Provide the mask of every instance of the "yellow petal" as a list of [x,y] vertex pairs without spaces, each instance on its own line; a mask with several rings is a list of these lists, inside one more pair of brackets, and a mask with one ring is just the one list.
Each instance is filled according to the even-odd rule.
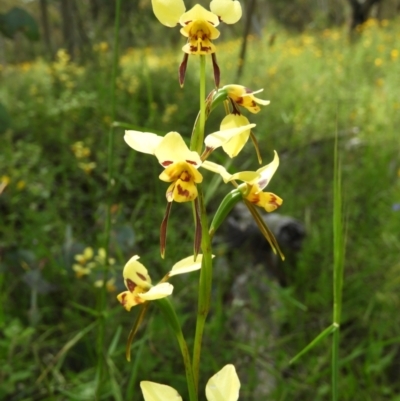
[[207,147],[213,149],[213,150],[223,145],[229,141],[233,137],[247,131],[256,126],[256,124],[250,124],[236,128],[233,128],[219,131],[211,134],[206,137],[204,142]]
[[171,202],[172,200],[181,203],[194,200],[198,194],[197,187],[193,181],[189,181],[187,182],[180,179],[175,182],[171,184],[167,191],[166,196],[168,201]]
[[272,162],[265,166],[257,170],[259,177],[248,183],[253,184],[257,184],[261,190],[265,188],[268,185],[277,169],[279,165],[279,157],[276,151],[274,151],[274,158]]
[[150,154],[154,154],[155,149],[159,144],[162,140],[164,138],[153,133],[144,132],[129,130],[125,132],[124,140],[130,147],[139,152]]
[[252,188],[250,194],[246,198],[252,203],[256,205],[265,209],[265,211],[270,212],[274,211],[282,205],[283,201],[280,197],[272,193],[259,191],[260,190],[256,186]]
[[162,283],[156,285],[146,292],[144,293],[137,294],[137,298],[138,297],[144,301],[148,301],[153,300],[164,298],[172,294],[173,290],[173,286],[169,283]]
[[[223,150],[227,153],[230,158],[235,157],[242,149],[247,142],[250,135],[250,129],[249,129],[237,135],[236,135],[224,144],[222,146]],[[249,120],[243,115],[229,114],[222,121],[220,126],[221,130],[225,130],[233,128],[239,128],[250,124]]]
[[209,40],[207,38],[203,38],[199,37],[200,38],[190,38],[190,39],[182,48],[183,52],[189,54],[204,55],[211,54],[216,52],[216,48],[214,44]]
[[218,16],[207,10],[205,8],[198,4],[197,3],[194,7],[180,17],[179,21],[182,26],[186,25],[192,21],[200,20],[201,21],[206,21],[210,23],[215,27],[219,25],[219,21]]
[[174,265],[169,273],[169,276],[173,276],[190,272],[201,269],[202,257],[202,256],[203,255],[199,254],[196,259],[196,261],[194,261],[194,256],[192,255],[186,258],[185,258],[178,262]]
[[181,16],[186,10],[183,0],[152,0],[153,11],[157,19],[164,25],[168,27],[173,27],[177,25]]
[[202,175],[201,175],[193,165],[184,161],[174,163],[166,168],[159,176],[160,180],[167,182],[172,182],[181,179],[185,181],[189,181],[191,180],[196,183],[201,183],[203,179]]
[[169,386],[148,381],[140,381],[140,385],[142,392],[145,401],[182,401],[182,399],[178,392],[173,388]]
[[229,0],[213,0],[210,4],[210,8],[212,12],[218,16],[224,23],[229,24],[233,24],[237,22],[241,18],[242,14],[242,10],[241,5],[239,1],[233,0],[235,1]]
[[117,297],[118,301],[122,304],[127,311],[130,311],[131,308],[139,304],[144,302],[134,294],[128,291],[126,291],[117,295]]
[[239,397],[240,382],[235,369],[234,365],[227,365],[209,379],[209,380],[206,386],[206,397],[208,401],[237,401]]
[[170,132],[164,137],[155,150],[154,153],[161,165],[165,167],[169,166],[173,163],[181,161],[185,161],[195,166],[201,166],[201,161],[200,157],[197,152],[190,151],[180,134],[176,132]]
[[149,289],[151,285],[151,280],[147,270],[144,265],[137,261],[139,258],[139,256],[135,255],[127,262],[123,270],[123,275],[125,284],[129,291],[133,292],[137,286],[145,289]]

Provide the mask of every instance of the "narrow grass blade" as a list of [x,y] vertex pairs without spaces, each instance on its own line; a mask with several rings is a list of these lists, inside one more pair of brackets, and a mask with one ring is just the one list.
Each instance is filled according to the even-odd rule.
[[336,323],[332,323],[330,326],[323,331],[310,343],[301,351],[294,357],[289,361],[289,365],[295,363],[298,359],[309,351],[329,335],[335,332],[339,327]]

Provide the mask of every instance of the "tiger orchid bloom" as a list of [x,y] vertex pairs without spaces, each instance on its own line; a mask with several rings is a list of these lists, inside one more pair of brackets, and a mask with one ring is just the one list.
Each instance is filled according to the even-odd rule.
[[258,113],[260,110],[259,104],[264,106],[268,105],[271,101],[257,98],[254,95],[263,91],[262,89],[256,91],[252,91],[252,90],[240,85],[236,85],[232,84],[233,85],[227,85],[222,88],[222,90],[226,90],[229,98],[236,104],[240,106],[244,107],[252,113],[254,114]]
[[[139,256],[135,254],[126,264],[123,271],[123,276],[125,285],[128,290],[121,293],[117,296],[118,300],[127,311],[130,311],[132,307],[150,301],[167,297],[173,293],[173,286],[169,283],[165,282],[161,282],[153,286],[151,279],[145,266],[139,262],[138,263]],[[198,255],[195,262],[193,255],[192,255],[176,263],[166,277],[167,279],[172,276],[186,273],[197,270],[201,268],[202,255]]]
[[272,162],[254,172],[252,171],[246,171],[233,174],[228,173],[224,167],[215,163],[207,161],[203,163],[202,167],[215,173],[220,174],[225,183],[237,180],[242,181],[248,185],[244,195],[245,199],[254,204],[265,209],[266,212],[271,212],[280,207],[283,202],[281,198],[274,194],[269,192],[264,192],[263,190],[270,182],[279,165],[279,159],[278,155],[274,150],[274,158]]
[[202,182],[203,177],[197,170],[202,164],[201,159],[197,152],[190,151],[180,134],[176,132],[170,132],[164,137],[151,133],[136,131],[126,131],[124,139],[129,146],[137,151],[154,155],[165,169],[159,176],[160,180],[171,183],[167,190],[166,195],[167,201],[185,202],[193,200],[197,197],[197,191],[196,184]]
[[[225,366],[207,381],[205,392],[207,401],[237,401],[239,397],[240,383],[234,366],[229,364]],[[142,381],[140,384],[143,396],[146,401],[182,401],[182,399],[178,392],[173,388],[169,386],[149,381]]]
[[219,85],[219,69],[215,55],[216,47],[211,41],[218,38],[220,33],[216,27],[219,25],[220,21],[230,24],[236,23],[242,16],[242,11],[240,3],[236,0],[213,0],[210,4],[210,12],[198,4],[192,7],[187,13],[183,0],[152,0],[153,11],[157,19],[164,25],[168,27],[174,27],[179,23],[182,27],[180,33],[187,38],[187,42],[182,49],[185,55],[179,69],[179,77],[180,85],[183,86],[188,60],[188,55],[204,55],[211,54],[214,68],[214,77],[217,88]]

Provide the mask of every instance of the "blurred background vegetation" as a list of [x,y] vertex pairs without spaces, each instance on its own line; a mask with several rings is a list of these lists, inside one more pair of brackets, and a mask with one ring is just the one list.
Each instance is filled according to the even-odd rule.
[[[123,141],[123,128],[116,128],[114,169],[117,175],[111,194],[107,194],[107,135],[111,121],[110,89],[115,3],[110,1],[44,0],[20,1],[2,0],[0,10],[0,398],[8,401],[59,400],[93,400],[96,362],[96,307],[102,275],[106,196],[112,196],[113,212],[111,247],[112,269],[108,282],[107,323],[105,346],[106,373],[101,400],[141,400],[138,383],[142,378],[167,383],[185,393],[183,370],[176,345],[161,316],[151,310],[132,350],[133,362],[125,362],[125,342],[136,312],[125,313],[114,297],[122,288],[121,270],[130,256],[138,253],[156,281],[180,258],[191,253],[193,228],[181,225],[185,216],[190,223],[190,208],[180,204],[173,207],[165,262],[159,259],[159,227],[165,208],[165,187],[158,179],[159,169],[157,162],[128,148]],[[274,148],[281,156],[281,165],[269,188],[285,200],[280,212],[304,222],[308,236],[295,261],[281,266],[287,278],[287,286],[278,291],[275,318],[280,332],[273,345],[267,345],[271,360],[269,370],[276,380],[270,400],[329,400],[330,347],[319,346],[292,368],[287,362],[331,321],[332,281],[332,176],[334,136],[338,133],[342,167],[347,230],[341,377],[341,400],[400,400],[400,330],[397,317],[400,306],[400,36],[399,1],[312,0],[246,1],[243,21],[233,26],[221,26],[222,36],[216,42],[223,84],[240,83],[255,90],[264,87],[263,97],[272,101],[260,114],[251,117],[265,162],[271,161]],[[177,74],[183,41],[177,29],[167,29],[154,18],[149,0],[122,0],[121,53],[117,81],[117,120],[162,135],[174,129],[189,138],[198,107],[196,57],[190,57],[184,90],[179,89]],[[206,334],[202,370],[204,381],[226,363],[234,362],[242,354],[250,355],[251,366],[264,366],[257,352],[236,342],[227,328],[228,310],[218,289]],[[174,298],[189,336],[192,332],[196,277],[176,280]],[[257,168],[253,150],[250,146],[230,167],[231,171]],[[212,212],[229,187],[213,185],[209,207]],[[242,382],[241,400],[257,400],[254,381]],[[207,123],[207,132],[216,131],[224,112],[215,111]],[[227,285],[216,275],[217,289]],[[213,89],[210,64],[208,90]],[[238,71],[240,56],[244,59],[242,71]],[[253,269],[250,262],[238,271]],[[217,253],[224,260],[224,248]]]

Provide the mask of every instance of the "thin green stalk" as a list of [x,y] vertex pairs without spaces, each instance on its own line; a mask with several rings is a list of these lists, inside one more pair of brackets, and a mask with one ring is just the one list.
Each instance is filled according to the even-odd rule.
[[[97,340],[97,361],[96,384],[96,399],[100,399],[100,392],[103,379],[105,363],[103,350],[104,344],[106,320],[106,316],[103,312],[106,307],[106,283],[109,272],[109,246],[111,231],[111,213],[112,199],[111,195],[114,182],[113,175],[113,164],[114,150],[113,146],[114,140],[114,126],[112,123],[109,130],[108,139],[107,166],[108,175],[107,190],[107,211],[105,229],[105,234],[104,247],[106,251],[105,265],[103,279],[103,286],[100,292],[100,297],[98,305],[99,311],[99,328]],[[111,121],[115,121],[116,109],[116,80],[118,68],[119,29],[120,23],[121,0],[116,0],[116,7],[114,33],[114,40],[113,57],[110,100],[111,106]]]
[[[198,388],[200,360],[201,352],[202,339],[206,320],[210,306],[210,298],[212,282],[212,265],[211,242],[209,233],[208,222],[205,206],[205,197],[200,183],[198,186],[198,195],[202,233],[201,247],[203,255],[202,266],[200,273],[199,291],[198,308],[193,353],[193,373],[196,390]],[[191,140],[191,150],[195,151],[201,154],[203,145],[206,116],[206,96],[205,71],[206,61],[205,56],[200,56],[200,102],[199,125],[198,129],[194,128]]]
[[199,130],[194,129],[194,134],[191,139],[190,149],[195,151],[200,154],[201,154],[204,138],[204,133],[206,117],[206,105],[205,101],[206,97],[205,69],[206,65],[206,59],[204,55],[200,55],[200,91],[199,89],[200,95],[200,107],[199,126]]
[[333,333],[332,346],[332,401],[339,401],[339,363],[340,329],[342,305],[343,280],[344,264],[344,250],[345,248],[343,230],[342,200],[341,183],[341,171],[338,153],[338,140],[336,135],[334,157],[334,168],[333,191],[334,195],[333,216],[334,265],[333,270],[333,324],[337,324],[337,330]]
[[198,308],[193,353],[193,371],[196,388],[198,388],[199,374],[199,370],[201,354],[202,339],[206,320],[210,307],[210,299],[212,284],[212,256],[211,241],[208,228],[208,224],[203,191],[200,184],[198,187],[198,192],[202,230],[202,242],[201,244],[203,256],[200,274]]

